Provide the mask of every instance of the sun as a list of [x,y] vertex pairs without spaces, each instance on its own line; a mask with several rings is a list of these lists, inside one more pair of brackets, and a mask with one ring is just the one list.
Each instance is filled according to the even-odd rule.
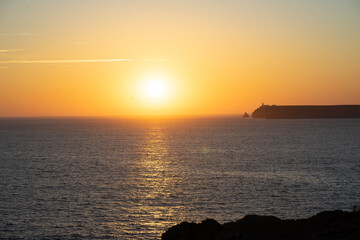
[[163,79],[154,78],[153,79],[149,79],[147,83],[146,84],[145,89],[147,96],[151,98],[158,99],[163,98],[166,94],[168,89],[164,81],[161,80]]
[[178,89],[174,83],[174,79],[169,77],[167,74],[157,72],[153,73],[151,72],[144,76],[139,76],[138,82],[133,86],[134,96],[136,96],[132,102],[136,105],[144,112],[151,114],[165,113],[169,109],[174,106],[174,103],[176,103],[176,100]]

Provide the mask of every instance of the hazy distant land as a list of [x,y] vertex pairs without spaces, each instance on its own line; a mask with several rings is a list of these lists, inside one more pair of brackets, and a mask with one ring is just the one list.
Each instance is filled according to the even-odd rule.
[[278,119],[290,119],[313,118],[360,118],[360,105],[308,105],[288,106],[266,105],[263,104],[253,112],[252,117],[255,118]]

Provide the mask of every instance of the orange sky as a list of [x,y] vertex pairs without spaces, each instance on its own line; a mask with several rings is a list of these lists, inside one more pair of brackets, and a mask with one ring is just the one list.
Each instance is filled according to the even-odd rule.
[[[154,1],[136,0],[128,1],[22,1],[2,0],[0,4],[0,116],[109,116],[235,114],[251,112],[263,102],[269,104],[360,104],[360,4],[352,0],[287,1],[283,0],[227,1],[198,0],[175,2],[162,0]],[[143,92],[147,79],[160,77],[167,87],[167,92],[163,98],[152,99]]]

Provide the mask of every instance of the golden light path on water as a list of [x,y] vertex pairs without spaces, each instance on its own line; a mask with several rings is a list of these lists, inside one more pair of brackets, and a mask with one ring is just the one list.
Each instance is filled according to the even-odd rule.
[[[141,203],[137,210],[151,216],[148,220],[150,220],[147,224],[155,229],[152,230],[154,231],[169,226],[168,217],[174,214],[175,206],[169,206],[162,204],[165,199],[171,198],[172,190],[175,186],[174,178],[170,177],[171,167],[171,156],[169,152],[169,148],[166,134],[162,126],[155,125],[147,131],[146,137],[143,148],[144,155],[141,161],[142,171],[139,172],[142,182],[139,183],[144,190],[139,192],[145,204],[143,206]],[[152,206],[147,205],[152,201]]]
[[136,182],[131,184],[135,187],[131,195],[134,203],[127,211],[135,221],[130,224],[137,225],[137,232],[132,232],[134,228],[125,229],[121,229],[122,232],[130,236],[142,234],[157,236],[161,235],[159,229],[165,230],[169,227],[177,223],[174,219],[174,214],[177,219],[182,219],[182,203],[177,201],[174,202],[174,198],[178,198],[174,194],[176,186],[181,179],[181,176],[177,175],[172,168],[174,158],[170,155],[168,138],[162,126],[150,124],[147,129],[140,149],[141,157],[137,165],[136,177],[134,177]]

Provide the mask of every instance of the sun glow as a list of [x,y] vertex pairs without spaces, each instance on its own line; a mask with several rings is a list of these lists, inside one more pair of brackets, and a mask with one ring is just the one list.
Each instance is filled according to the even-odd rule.
[[159,79],[150,79],[147,83],[145,89],[147,96],[151,98],[162,98],[166,95],[167,91],[167,87],[165,83]]

